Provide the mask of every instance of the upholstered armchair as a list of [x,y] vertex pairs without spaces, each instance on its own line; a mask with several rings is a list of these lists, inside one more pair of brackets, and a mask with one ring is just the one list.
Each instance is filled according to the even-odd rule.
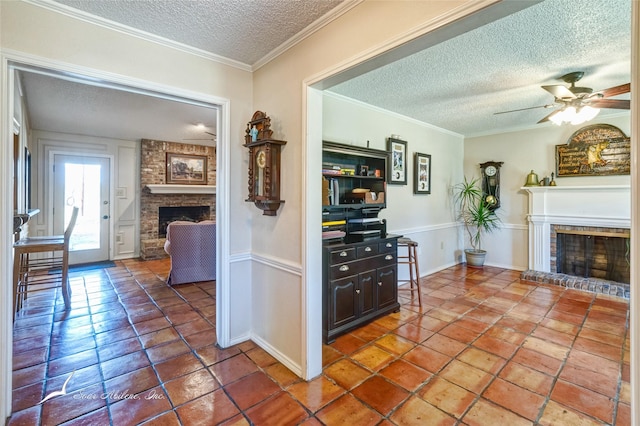
[[216,224],[212,221],[203,221],[198,223],[182,221],[176,221],[169,224],[167,228],[167,235],[164,249],[171,257],[171,270],[167,279],[168,285],[212,280],[216,280]]

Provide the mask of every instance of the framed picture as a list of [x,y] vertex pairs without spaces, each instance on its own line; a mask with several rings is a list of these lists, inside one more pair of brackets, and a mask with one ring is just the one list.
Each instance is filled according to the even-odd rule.
[[431,194],[431,155],[419,153],[415,152],[414,155],[414,194]]
[[166,153],[166,160],[167,167],[166,178],[166,184],[207,184],[207,156],[194,155],[171,153]]
[[390,154],[390,160],[388,166],[388,184],[396,184],[407,185],[407,143],[408,142],[393,138],[387,138],[387,149]]

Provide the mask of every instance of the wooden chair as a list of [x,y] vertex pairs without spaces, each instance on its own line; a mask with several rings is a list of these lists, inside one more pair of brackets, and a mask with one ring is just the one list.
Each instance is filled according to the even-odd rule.
[[23,238],[14,243],[14,313],[21,309],[28,292],[47,290],[56,287],[61,287],[66,309],[70,309],[70,291],[68,279],[68,271],[69,241],[76,223],[79,207],[74,207],[70,221],[63,235],[30,237]]

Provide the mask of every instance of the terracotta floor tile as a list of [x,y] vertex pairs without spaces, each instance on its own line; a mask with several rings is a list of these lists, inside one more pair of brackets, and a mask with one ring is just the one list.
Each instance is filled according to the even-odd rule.
[[451,382],[456,384],[474,393],[479,394],[483,391],[492,379],[492,375],[469,365],[453,359],[439,374],[439,376],[444,378]]
[[234,347],[225,349],[222,349],[214,345],[211,345],[197,350],[196,353],[198,356],[206,366],[209,366],[235,356],[239,354],[240,350]]
[[244,354],[239,354],[211,366],[210,369],[217,379],[222,385],[226,385],[258,370],[257,366]]
[[381,416],[375,411],[365,405],[349,394],[341,397],[317,413],[316,416],[325,425],[348,425],[371,426],[376,425],[381,421]]
[[470,347],[460,354],[457,359],[482,370],[490,373],[495,374],[505,365],[506,361],[498,356],[482,350],[472,347]]
[[561,404],[575,409],[581,412],[610,424],[613,419],[613,402],[610,398],[582,387],[566,382],[562,380],[558,380],[553,389],[551,395],[551,399]]
[[463,417],[462,421],[469,426],[493,426],[498,425],[521,426],[530,426],[531,422],[503,408],[499,407],[484,399],[481,399],[474,404],[467,414]]
[[292,385],[286,390],[304,406],[312,412],[315,412],[337,398],[345,392],[345,389],[337,385],[323,376],[321,376],[313,380],[306,382],[300,382]]
[[155,417],[171,409],[171,405],[166,394],[161,387],[155,387],[141,394],[138,394],[136,398],[125,398],[109,406],[109,410],[111,414],[112,421],[114,425],[127,424],[137,424]]
[[576,367],[595,371],[612,376],[617,376],[620,370],[619,362],[613,361],[606,358],[576,349],[572,349],[566,361],[568,365],[572,365]]
[[[520,318],[516,318],[511,316],[506,316],[501,319],[497,321],[495,325],[514,331],[524,334],[528,334],[532,332],[536,326],[536,322],[527,321]],[[517,343],[516,341],[511,343]]]
[[508,359],[514,354],[518,347],[518,346],[502,340],[487,335],[483,335],[473,342],[473,346],[506,359]]
[[263,368],[278,362],[276,359],[263,349],[259,347],[246,351],[246,355],[258,366]]
[[108,409],[105,407],[100,408],[100,409],[93,411],[71,420],[65,423],[65,426],[76,426],[99,425],[106,425],[110,422]]
[[540,395],[547,395],[551,389],[553,382],[553,377],[530,368],[515,362],[509,362],[502,370],[498,376],[523,388],[527,389]]
[[397,384],[409,391],[414,391],[428,380],[433,374],[407,361],[401,359],[393,362],[379,372],[380,375]]
[[546,318],[541,321],[540,325],[557,331],[571,335],[575,337],[579,329],[577,325],[570,323],[550,318]]
[[323,368],[331,364],[340,358],[344,357],[344,354],[336,349],[330,346],[325,344],[326,345],[322,345],[322,358]]
[[351,391],[354,396],[373,408],[383,416],[387,416],[390,412],[407,398],[410,394],[404,389],[388,381],[384,378],[380,376],[373,376]]
[[302,379],[300,378],[285,366],[280,363],[279,363],[266,367],[264,370],[271,378],[281,386],[285,388],[289,386],[294,383],[301,381]]
[[621,403],[618,405],[618,409],[616,417],[614,424],[619,425],[632,425],[631,418],[631,409],[630,405]]
[[448,414],[460,420],[464,412],[465,412],[475,399],[478,396],[450,382],[439,377],[434,377],[431,381],[420,390],[417,394],[424,400]]
[[281,392],[246,411],[246,415],[250,420],[252,424],[257,426],[266,425],[283,426],[296,424],[307,418],[308,414],[301,405],[285,392]]
[[40,364],[13,371],[12,376],[12,383],[13,389],[33,384],[44,380],[46,375],[47,365],[43,363],[44,364]]
[[213,392],[191,401],[177,408],[176,411],[182,424],[186,425],[197,424],[205,419],[210,424],[219,424],[224,421],[227,420],[241,412],[238,409],[228,397],[222,389],[218,389]]
[[451,426],[456,424],[456,420],[425,401],[415,396],[411,396],[408,400],[393,413],[390,417],[394,424],[406,426],[423,426],[427,424],[431,425],[446,426]]
[[176,331],[174,328],[166,328],[145,334],[139,336],[140,341],[141,341],[144,348],[148,348],[166,343],[180,339],[180,335]]
[[[349,359],[343,359],[330,365],[323,370],[323,374],[333,380],[339,385],[348,390],[363,382],[366,378],[370,377],[372,373],[368,370],[355,363]],[[380,372],[383,374],[384,370]]]
[[71,372],[74,370],[86,367],[98,363],[97,351],[95,349],[91,349],[75,354],[49,361],[48,377],[52,377]]
[[586,388],[612,398],[615,398],[617,392],[618,376],[611,376],[600,372],[582,368],[569,364],[564,367],[559,376],[559,378],[572,384]]
[[541,372],[547,374],[554,376],[558,373],[562,363],[560,360],[530,349],[524,348],[520,348],[512,358],[513,361]]
[[413,324],[414,323],[409,323],[401,326],[394,331],[394,333],[406,339],[415,343],[420,343],[432,336],[434,332]]
[[40,348],[34,349],[19,353],[13,352],[14,356],[13,369],[16,370],[32,366],[41,364],[47,361],[49,352],[49,348],[47,347]]
[[116,377],[110,380],[105,381],[105,388],[106,392],[104,395],[111,404],[133,394],[137,394],[143,392],[159,385],[159,382],[152,367],[148,366]]
[[142,368],[150,364],[146,354],[140,351],[100,363],[100,366],[105,380]]
[[81,368],[58,376],[47,378],[45,389],[45,394],[56,391],[59,391],[67,380],[69,380],[65,391],[70,392],[96,384],[98,384],[102,382],[101,372],[98,363],[87,367]]
[[98,353],[101,361],[105,361],[111,359],[124,355],[138,351],[142,349],[140,342],[137,338],[132,338],[105,345],[98,348]]
[[35,406],[45,397],[44,388],[45,382],[42,381],[19,388],[13,390],[12,411],[21,411],[33,406]]
[[561,346],[570,347],[573,343],[575,339],[575,334],[573,335],[568,334],[549,328],[542,326],[538,326],[531,335],[536,338],[557,344]]
[[379,326],[374,323],[370,323],[366,325],[353,330],[350,334],[363,340],[366,342],[370,342],[377,339],[389,331],[387,329]]
[[551,357],[561,361],[565,359],[568,353],[569,348],[561,345],[534,337],[531,336],[526,338],[522,345],[523,348],[529,349]]
[[469,344],[480,335],[476,332],[460,326],[455,323],[453,323],[439,331],[438,335],[439,334],[450,338],[460,342],[464,344]]
[[168,411],[158,416],[146,421],[141,423],[141,425],[148,426],[183,426],[179,419],[177,415],[174,411]]
[[432,317],[428,315],[424,315],[412,321],[411,323],[425,329],[433,332],[437,332],[449,324],[448,322],[437,318]]
[[210,372],[206,369],[201,369],[164,383],[165,389],[173,405],[177,406],[211,392],[219,388],[219,384]]
[[352,359],[358,362],[373,371],[378,371],[393,360],[395,356],[392,354],[376,346],[368,346],[352,355]]
[[339,351],[345,354],[349,355],[365,346],[368,342],[351,334],[346,334],[337,338],[330,346]]
[[[164,316],[160,316],[152,319],[149,319],[135,323],[134,322],[134,327],[138,335],[142,335],[146,334],[166,328],[171,326],[171,324]],[[159,311],[160,315],[163,314]]]
[[208,331],[215,332],[215,327],[206,320],[202,318],[199,319],[175,326],[176,330],[183,336],[187,336],[198,333],[204,331]]
[[58,344],[52,344],[50,347],[50,352],[49,359],[62,358],[60,357],[71,355],[96,348],[96,344],[93,335],[85,338],[69,341],[59,341]]
[[177,340],[165,344],[147,348],[146,352],[148,356],[152,363],[158,363],[178,356],[190,352],[191,350],[185,342],[181,340]]
[[483,397],[502,407],[506,408],[521,416],[533,421],[537,419],[539,412],[545,401],[545,397],[529,391],[497,377],[490,385],[483,394]]
[[580,412],[551,400],[546,405],[542,416],[539,421],[539,425],[550,426],[560,425],[575,426],[602,426],[602,423]]
[[412,363],[432,373],[436,373],[442,369],[451,359],[450,357],[430,348],[419,345],[404,355],[403,359]]
[[411,349],[416,346],[416,343],[401,336],[394,333],[390,333],[386,335],[375,341],[376,345],[389,352],[396,355],[400,355],[407,352]]
[[244,377],[237,381],[225,387],[225,391],[241,410],[245,410],[281,391],[281,387],[277,384],[263,372],[257,372]]
[[181,376],[198,370],[204,368],[203,364],[193,353],[189,352],[179,356],[160,363],[155,364],[154,367],[160,379],[165,382]]
[[443,354],[448,356],[453,357],[459,354],[466,346],[465,344],[453,339],[438,333],[437,333],[431,337],[421,344],[424,346],[430,348]]

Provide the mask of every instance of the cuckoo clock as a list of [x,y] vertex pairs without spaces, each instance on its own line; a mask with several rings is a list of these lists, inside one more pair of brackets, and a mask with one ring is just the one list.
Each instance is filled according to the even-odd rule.
[[490,210],[494,210],[500,207],[500,189],[499,185],[500,181],[500,168],[504,162],[500,162],[488,161],[490,162],[481,163],[480,165],[482,177],[482,188],[484,200]]
[[252,202],[263,211],[263,215],[275,216],[278,209],[284,201],[280,199],[281,183],[280,179],[281,167],[281,148],[288,142],[272,139],[272,130],[270,130],[270,119],[264,112],[256,111],[247,126],[245,133],[245,146],[249,151],[248,187],[249,195],[246,201]]

